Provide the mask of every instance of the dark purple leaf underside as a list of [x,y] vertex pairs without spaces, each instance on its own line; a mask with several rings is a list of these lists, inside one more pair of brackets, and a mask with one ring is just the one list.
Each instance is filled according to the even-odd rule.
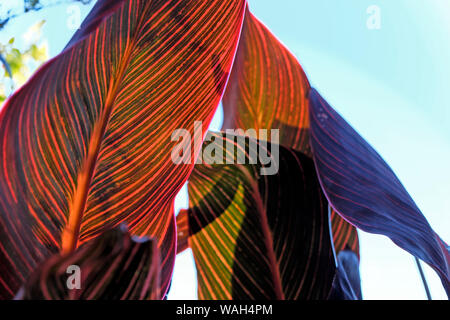
[[330,300],[362,300],[361,285],[360,275],[359,270],[359,259],[358,255],[351,250],[342,250],[338,255],[337,259],[338,261],[338,267],[336,272],[336,276],[333,283],[332,291],[330,295]]
[[396,244],[410,253],[426,262],[438,272],[449,295],[449,255],[443,244],[392,170],[374,149],[325,101],[316,90],[312,89],[310,93],[310,104],[311,142],[318,175],[325,193],[332,207],[347,220],[360,229],[367,232],[388,236]]

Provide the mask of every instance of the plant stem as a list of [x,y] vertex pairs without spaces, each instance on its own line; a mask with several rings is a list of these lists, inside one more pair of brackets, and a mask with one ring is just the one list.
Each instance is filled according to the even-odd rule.
[[432,300],[428,285],[426,279],[420,262],[418,258],[416,256],[415,259],[421,278],[426,292],[426,293],[428,300]]

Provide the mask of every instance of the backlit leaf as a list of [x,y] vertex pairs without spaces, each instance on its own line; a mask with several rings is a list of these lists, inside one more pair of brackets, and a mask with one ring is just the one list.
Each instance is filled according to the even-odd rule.
[[333,237],[334,248],[337,256],[342,250],[352,250],[359,258],[359,240],[357,230],[356,228],[345,220],[333,209],[331,209],[331,215],[330,215]]
[[182,252],[188,248],[189,246],[188,240],[189,236],[188,212],[188,211],[189,210],[181,209],[176,218],[177,234],[177,254]]
[[[247,9],[239,45],[234,66],[223,98],[224,118],[223,130],[228,129],[279,129],[279,144],[300,151],[312,157],[309,139],[309,122],[308,97],[310,85],[306,76],[301,66],[295,57],[251,12]],[[336,250],[339,251],[346,247],[351,247],[359,256],[358,237],[356,228],[333,212],[331,216],[332,222],[332,227]]]
[[193,121],[203,121],[206,129],[221,98],[235,53],[245,8],[245,0],[170,0],[116,0],[112,1],[100,0],[64,51],[46,64],[17,92],[7,101],[0,114],[0,149],[2,153],[0,168],[0,298],[11,298],[36,266],[53,254],[72,251],[77,247],[125,221],[134,235],[156,237],[162,260],[162,297],[168,287],[175,257],[175,223],[172,201],[192,170],[192,164],[176,165],[171,160],[171,150],[176,144],[170,140],[173,130],[184,127],[193,135]]
[[256,130],[263,129],[280,129],[280,144],[300,151],[306,154],[310,154],[308,135],[309,122],[308,111],[308,94],[310,86],[305,74],[297,60],[256,17],[247,9],[237,54],[228,85],[223,98],[224,121],[222,130],[239,128],[246,129],[252,128]]
[[[198,275],[198,290],[200,299],[322,299],[328,298],[335,270],[335,264],[331,243],[328,219],[328,206],[317,180],[313,160],[297,151],[279,146],[279,161],[273,157],[279,172],[273,175],[262,175],[261,171],[263,160],[260,156],[267,153],[272,157],[266,150],[274,150],[274,145],[265,146],[262,142],[257,143],[254,139],[245,138],[245,144],[237,143],[242,137],[214,134],[213,142],[204,142],[203,157],[205,164],[196,165],[188,185],[190,203],[189,216],[189,243],[194,254]],[[211,164],[213,159],[222,158],[224,163],[227,156],[236,161],[239,154],[237,150],[245,150],[245,164]],[[251,156],[259,148],[258,158],[255,164],[250,164]],[[205,153],[213,147],[216,149],[213,157]],[[227,143],[233,146],[231,151]]]

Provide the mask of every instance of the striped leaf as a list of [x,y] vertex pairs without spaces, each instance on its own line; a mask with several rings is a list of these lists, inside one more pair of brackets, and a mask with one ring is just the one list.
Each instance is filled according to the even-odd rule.
[[154,240],[144,239],[133,239],[125,228],[116,229],[106,232],[97,238],[83,245],[73,252],[67,255],[56,254],[44,262],[32,275],[17,298],[28,300],[132,300],[160,299],[159,286],[159,276],[160,270],[158,249]]
[[310,86],[305,74],[297,60],[253,14],[247,8],[240,41],[233,69],[223,99],[224,117],[223,130],[239,128],[268,129],[280,129],[280,144],[296,149],[306,154],[310,154],[308,135],[309,121],[307,103],[307,99]]
[[80,30],[62,53],[47,63],[16,93],[7,102],[0,114],[0,149],[2,153],[0,168],[0,298],[11,298],[38,264],[57,252],[71,253],[77,246],[98,236],[104,231],[125,222],[134,235],[156,237],[162,258],[162,295],[166,291],[173,268],[176,241],[173,201],[192,169],[192,165],[175,165],[171,160],[171,151],[175,144],[170,137],[175,129],[185,127],[192,135],[194,119],[208,125],[220,101],[236,50],[245,10],[245,0],[152,0],[99,0]]
[[[198,274],[198,291],[200,299],[324,299],[328,297],[335,271],[335,266],[329,230],[327,202],[319,186],[312,160],[298,151],[261,142],[252,139],[220,134],[215,134],[203,146],[203,160],[208,164],[196,165],[188,185],[190,203],[189,218],[189,242],[193,252]],[[276,175],[261,175],[263,159],[259,155],[267,153],[280,169]],[[245,164],[212,164],[214,159],[224,163],[227,158],[237,161],[239,154],[245,155]],[[279,160],[269,152],[279,147]],[[250,155],[256,154],[258,148],[258,159]]]
[[333,209],[331,209],[330,220],[331,218],[331,226],[333,237],[334,248],[337,256],[342,251],[346,250],[350,250],[356,254],[359,258],[359,241],[357,229],[352,225],[345,220]]
[[189,242],[188,244],[189,235],[188,210],[182,209],[178,214],[176,218],[177,234],[177,254],[182,252],[188,248],[189,248]]
[[[240,128],[245,129],[280,129],[279,140],[281,145],[292,148],[311,156],[311,150],[309,140],[309,122],[308,97],[310,85],[306,76],[298,61],[254,15],[247,9],[239,45],[234,66],[223,98],[224,118],[223,130]],[[352,248],[359,256],[358,234],[356,229],[333,211],[331,218],[336,251],[347,247]]]
[[450,257],[447,247],[435,233],[419,209],[392,170],[374,149],[324,100],[316,90],[312,89],[310,95],[311,142],[315,161],[322,187],[333,208],[354,225],[367,232],[385,235],[399,246],[427,263],[439,273],[448,295],[450,292]]

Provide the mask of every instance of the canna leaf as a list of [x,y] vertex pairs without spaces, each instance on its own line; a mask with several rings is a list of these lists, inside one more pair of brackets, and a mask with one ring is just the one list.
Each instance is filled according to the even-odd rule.
[[359,241],[358,234],[356,228],[345,220],[333,209],[331,209],[330,219],[331,221],[331,226],[333,237],[334,248],[337,256],[342,251],[346,250],[350,250],[356,254],[359,258]]
[[[146,239],[133,239],[125,228],[108,231],[95,239],[83,245],[74,252],[68,255],[57,254],[48,259],[36,270],[22,290],[19,298],[24,300],[135,300],[156,299],[160,298],[159,285],[159,255],[155,240]],[[81,279],[70,278],[79,275]]]
[[310,95],[311,142],[319,178],[323,189],[331,205],[338,212],[354,225],[364,231],[388,236],[394,243],[427,263],[437,271],[449,295],[449,287],[450,275],[449,270],[450,256],[443,242],[435,233],[419,209],[392,170],[374,149],[324,100],[316,90],[312,89]]
[[[247,8],[240,41],[233,69],[223,98],[224,118],[223,130],[240,128],[245,129],[279,129],[279,144],[299,151],[312,157],[309,139],[309,122],[308,97],[310,85],[306,76],[301,66],[295,57]],[[331,216],[333,235],[337,252],[348,247],[359,255],[358,235],[356,228],[333,212]]]
[[256,130],[263,129],[280,129],[280,144],[293,148],[309,155],[310,151],[308,136],[309,121],[308,112],[308,94],[310,86],[305,73],[296,59],[276,38],[247,8],[238,49],[229,82],[223,98],[224,120],[222,130],[240,128],[245,129],[252,128]]
[[133,235],[156,237],[161,255],[161,296],[165,295],[173,268],[176,240],[173,200],[192,170],[192,164],[175,165],[171,160],[171,134],[176,128],[184,127],[192,134],[194,121],[202,121],[208,126],[220,100],[235,53],[244,15],[245,0],[207,0],[203,1],[185,0],[134,0],[112,1],[100,0],[64,51],[46,64],[17,92],[7,101],[0,114],[0,149],[2,153],[0,167],[0,298],[11,298],[37,265],[58,252],[70,253],[80,245],[125,222]]
[[[196,165],[188,185],[190,203],[189,216],[189,243],[193,252],[198,274],[198,293],[200,299],[326,299],[331,288],[335,267],[328,222],[328,206],[317,180],[313,162],[310,158],[297,151],[279,146],[279,161],[272,157],[280,171],[274,175],[260,175],[265,158],[252,158],[252,154],[271,154],[266,151],[275,149],[275,144],[257,143],[255,139],[239,137],[214,133],[203,146],[203,165]],[[238,150],[246,151],[243,164],[211,164],[214,160],[239,159]],[[214,156],[207,153],[214,148]]]
[[177,254],[182,252],[188,248],[189,248],[189,242],[188,244],[189,235],[188,210],[182,209],[178,214],[176,218],[177,234]]

